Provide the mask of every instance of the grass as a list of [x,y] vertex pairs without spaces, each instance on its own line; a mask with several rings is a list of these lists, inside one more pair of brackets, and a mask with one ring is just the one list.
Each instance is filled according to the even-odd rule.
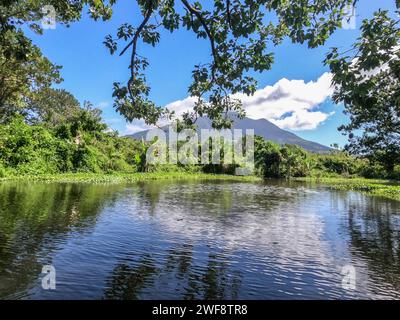
[[294,180],[300,181],[304,181],[312,183],[320,183],[328,185],[331,188],[335,190],[348,190],[362,192],[369,195],[378,196],[386,198],[400,201],[400,183],[390,180],[369,179],[361,178],[330,178],[326,177],[318,178],[311,178],[298,178]]
[[238,176],[218,174],[193,173],[183,172],[155,172],[153,173],[116,173],[106,174],[84,173],[47,174],[41,175],[32,175],[10,176],[4,178],[0,178],[0,182],[8,180],[17,181],[27,181],[50,182],[77,183],[111,183],[134,182],[157,180],[215,180],[234,181],[247,182],[260,181],[260,178],[253,176]]

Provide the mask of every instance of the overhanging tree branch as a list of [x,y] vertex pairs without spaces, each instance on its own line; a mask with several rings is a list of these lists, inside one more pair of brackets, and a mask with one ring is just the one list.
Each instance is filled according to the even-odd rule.
[[181,0],[183,4],[184,4],[188,11],[197,17],[204,29],[210,42],[211,46],[212,53],[214,60],[215,64],[217,64],[219,59],[218,58],[218,54],[216,49],[215,44],[214,38],[210,30],[201,13],[201,12],[196,9],[189,4],[187,0]]
[[[105,42],[112,55],[117,49],[118,45],[117,41],[124,40],[123,49],[119,52],[120,57],[131,49],[130,64],[130,78],[127,86],[121,86],[118,82],[114,83],[115,108],[129,120],[145,118],[147,124],[153,124],[163,113],[162,107],[156,105],[149,98],[150,88],[147,84],[144,70],[148,65],[148,61],[137,54],[138,39],[142,38],[144,42],[155,46],[159,41],[160,35],[155,29],[160,25],[170,32],[185,27],[209,43],[211,59],[205,64],[197,63],[192,74],[193,82],[189,87],[190,95],[199,99],[194,109],[201,115],[209,115],[219,128],[226,125],[221,117],[222,113],[232,109],[242,113],[240,102],[227,100],[231,95],[240,92],[250,95],[256,91],[257,85],[256,79],[248,73],[253,71],[260,72],[270,70],[273,62],[273,52],[267,52],[269,41],[275,45],[281,43],[286,36],[296,43],[308,42],[309,47],[315,47],[324,44],[329,36],[345,17],[345,8],[358,0],[319,0],[295,1],[288,8],[287,1],[243,0],[226,0],[212,1],[203,9],[200,4],[190,0],[136,0],[141,10],[141,21],[136,28],[124,22],[118,30],[116,41],[108,35]],[[277,14],[277,22],[265,25],[264,18],[270,12]],[[154,25],[149,22],[153,16],[159,15],[162,20]],[[185,10],[176,10],[178,5]],[[201,98],[208,93],[206,100]]]
[[134,37],[128,44],[121,52],[119,55],[120,56],[121,56],[126,52],[129,47],[133,45],[136,47],[136,43],[139,37],[141,32],[147,23],[151,16],[152,12],[150,9],[145,15],[145,17],[135,33]]
[[231,17],[230,4],[230,0],[226,0],[226,7],[227,21],[230,28],[232,29]]
[[137,52],[137,42],[144,27],[145,27],[149,20],[152,14],[152,10],[150,8],[145,14],[144,18],[142,22],[137,29],[131,42],[124,48],[120,54],[120,56],[124,54],[129,47],[132,46],[131,63],[130,61],[131,76],[128,82],[128,86],[127,88],[133,102],[135,101],[135,97],[131,90],[131,85],[135,79],[135,60]]

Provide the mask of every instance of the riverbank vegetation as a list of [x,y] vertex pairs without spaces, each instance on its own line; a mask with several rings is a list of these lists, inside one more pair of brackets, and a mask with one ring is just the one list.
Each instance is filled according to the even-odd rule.
[[[220,165],[207,164],[189,165],[149,165],[146,160],[146,154],[151,143],[137,140],[127,137],[122,137],[102,122],[101,111],[86,101],[82,107],[72,95],[63,90],[47,89],[43,96],[51,93],[52,101],[51,108],[46,104],[37,107],[36,112],[28,115],[17,114],[0,124],[0,178],[24,176],[39,176],[71,173],[80,174],[110,174],[157,173],[198,174],[202,173],[221,174],[235,174],[235,165],[224,165],[222,152]],[[395,166],[390,172],[380,163],[365,157],[357,157],[343,151],[333,149],[329,154],[311,153],[295,145],[280,145],[256,136],[255,141],[255,175],[265,178],[289,178],[312,177],[317,179],[325,177],[390,179],[395,180],[400,179],[400,166]],[[67,96],[69,103],[65,103]]]
[[400,201],[400,186],[397,182],[392,180],[376,179],[368,179],[357,177],[346,178],[338,177],[304,177],[302,178],[294,178],[295,181],[306,182],[312,185],[318,184],[319,185],[325,185],[329,188],[336,190],[353,191],[361,192],[373,196],[377,196]]
[[[11,120],[0,125],[0,177],[37,176],[72,173],[79,174],[112,174],[155,173],[198,174],[202,173],[223,174],[234,174],[235,165],[223,165],[223,157],[221,165],[179,165],[151,165],[146,162],[146,154],[150,143],[139,141],[126,137],[121,137],[102,122],[99,110],[86,103],[82,108],[78,105],[72,108],[66,107],[58,114],[53,114],[51,121],[38,119],[34,122],[21,115],[14,116]],[[319,154],[311,153],[295,145],[280,145],[256,136],[255,143],[255,175],[266,178],[286,178],[313,177],[317,179],[325,177],[339,177],[344,178],[359,177],[381,179],[400,179],[400,167],[395,167],[393,171],[389,172],[381,165],[366,158],[353,156],[344,151],[334,150],[328,154]]]
[[288,178],[311,177],[316,179],[325,178],[352,178],[361,177],[371,179],[387,179],[396,180],[400,179],[400,166],[396,165],[391,171],[386,170],[383,165],[366,157],[359,157],[351,155],[347,151],[336,150],[332,149],[331,153],[322,154],[311,153],[295,145],[287,145],[281,146],[273,142],[264,140],[260,137],[256,137],[255,142],[255,165],[257,174],[267,178]]
[[171,171],[169,172],[163,172],[131,173],[118,172],[105,174],[97,173],[72,173],[50,174],[46,174],[15,176],[0,178],[0,181],[8,181],[6,180],[19,181],[49,182],[72,183],[113,183],[136,182],[140,182],[158,180],[199,180],[204,181],[211,180],[224,181],[253,182],[262,181],[261,178],[253,175],[247,176],[238,176],[223,174],[215,174],[199,173],[180,171]]
[[235,166],[222,164],[218,165],[149,165],[146,161],[146,153],[150,144],[127,137],[120,137],[117,132],[112,131],[102,122],[99,110],[87,103],[82,107],[74,105],[72,112],[69,108],[59,108],[61,114],[53,114],[52,121],[37,119],[33,122],[22,115],[15,115],[12,119],[0,125],[0,180],[34,181],[49,182],[110,183],[137,182],[153,180],[179,179],[186,180],[215,180],[251,182],[258,181],[264,178],[280,178],[324,184],[336,190],[353,190],[397,200],[400,200],[400,186],[394,182],[400,178],[400,169],[397,165],[390,173],[381,165],[366,158],[353,156],[344,151],[334,150],[328,154],[319,154],[311,153],[295,145],[280,145],[256,136],[255,143],[255,165],[254,176],[233,176]]
[[[149,165],[145,159],[149,144],[121,136],[102,122],[101,111],[88,102],[80,103],[69,91],[53,88],[62,82],[60,67],[47,59],[25,34],[25,26],[40,34],[43,30],[39,23],[44,15],[42,8],[44,1],[7,1],[0,5],[0,179],[27,179],[76,181],[133,180],[188,176],[197,177],[202,174],[234,174],[235,165]],[[160,25],[171,31],[184,27],[201,37],[209,38],[212,44],[213,62],[207,67],[196,67],[193,73],[193,83],[189,89],[191,96],[199,98],[192,113],[185,114],[181,126],[193,127],[198,115],[209,116],[216,128],[230,128],[233,122],[227,116],[231,110],[243,116],[241,102],[231,99],[232,94],[242,92],[250,95],[255,92],[257,82],[251,77],[245,76],[249,70],[266,71],[272,67],[273,54],[265,52],[267,38],[278,44],[286,38],[315,47],[324,44],[345,15],[344,5],[354,1],[343,0],[331,7],[319,2],[288,13],[284,2],[277,2],[264,8],[264,2],[259,1],[251,8],[237,1],[231,16],[230,8],[224,8],[224,2],[216,1],[213,10],[206,14],[201,7],[192,7],[185,1],[181,2],[189,11],[181,17],[171,1],[138,1],[144,15],[143,27],[136,30],[129,23],[121,27],[116,38],[108,34],[104,43],[111,53],[115,53],[124,40],[130,41],[120,54],[129,49],[132,53],[131,76],[127,85],[114,83],[113,97],[115,109],[129,121],[141,119],[152,125],[167,111],[148,100],[149,88],[142,73],[148,64],[145,58],[136,56],[136,44],[139,39],[154,46],[158,43],[160,34],[146,23],[151,14],[158,14],[162,17]],[[399,115],[399,80],[400,60],[398,23],[387,11],[379,11],[370,19],[363,20],[359,38],[350,51],[356,54],[348,56],[335,49],[328,53],[324,62],[330,68],[335,86],[334,102],[344,104],[351,123],[340,128],[350,138],[345,150],[333,150],[328,154],[315,154],[293,145],[280,145],[255,137],[255,175],[264,178],[307,178],[315,180],[346,178],[353,189],[392,193],[393,187],[384,183],[385,189],[372,182],[353,183],[359,178],[400,180]],[[84,5],[89,5],[92,18],[111,19],[112,8],[99,1],[77,1],[57,0],[52,2],[57,14],[57,22],[68,24],[80,19]],[[264,28],[261,17],[265,14],[264,9],[277,13],[277,25]],[[240,50],[227,38],[228,34],[246,40]],[[318,23],[315,15],[329,14],[331,10],[337,13]],[[227,53],[231,50],[241,53],[234,59]],[[224,28],[215,29],[214,19],[218,20]],[[204,98],[205,93],[209,95],[208,103]],[[286,19],[286,14],[292,15],[291,19]],[[291,25],[290,21],[301,21]],[[254,36],[262,38],[255,41]]]

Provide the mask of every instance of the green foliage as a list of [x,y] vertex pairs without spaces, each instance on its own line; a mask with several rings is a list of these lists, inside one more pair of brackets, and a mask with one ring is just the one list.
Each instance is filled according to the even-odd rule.
[[0,178],[4,178],[8,175],[7,174],[6,170],[2,162],[0,162]]
[[13,169],[17,172],[23,174],[55,173],[59,171],[58,165],[62,161],[61,156],[57,151],[60,142],[49,132],[45,128],[38,126],[30,126],[24,123],[21,117],[17,117],[7,125],[0,126],[0,157],[4,165],[8,168]]
[[24,32],[24,27],[28,27],[40,35],[43,31],[40,20],[48,13],[44,9],[46,5],[50,5],[54,7],[54,12],[57,23],[68,23],[79,19],[83,7],[84,1],[74,0],[3,0],[0,4],[0,122],[6,122],[16,114],[27,114],[29,110],[27,105],[27,101],[34,100],[37,93],[55,83],[59,83],[61,80],[59,73],[60,67],[51,63],[47,58],[43,56],[39,48],[32,44],[31,40],[27,38]]
[[[192,75],[193,81],[189,88],[189,94],[197,99],[193,112],[184,114],[184,119],[187,125],[191,125],[198,116],[206,115],[213,120],[214,128],[228,128],[233,123],[227,115],[231,109],[241,116],[245,114],[240,100],[232,98],[232,94],[239,93],[254,94],[258,84],[252,73],[270,70],[274,60],[274,55],[270,48],[281,43],[286,37],[295,43],[307,43],[310,48],[314,48],[325,43],[328,38],[341,24],[347,6],[358,1],[351,0],[293,0],[289,1],[275,0],[271,1],[261,0],[218,0],[201,3],[184,0],[147,1],[137,0],[143,19],[137,27],[125,23],[118,28],[115,36],[107,35],[104,42],[112,55],[120,49],[120,56],[130,49],[130,77],[127,84],[114,83],[114,107],[129,121],[140,118],[145,120],[147,124],[155,124],[161,116],[172,116],[169,111],[155,105],[149,98],[150,89],[144,73],[148,65],[147,59],[137,54],[139,39],[154,47],[160,42],[160,27],[172,32],[182,27],[190,31],[199,39],[205,39],[210,43],[211,60],[195,66]],[[102,17],[108,20],[114,1],[88,1],[95,4],[92,8],[95,18]],[[156,25],[152,18],[156,16]]]
[[336,103],[344,103],[345,113],[349,115],[350,124],[341,126],[339,129],[348,134],[349,142],[345,149],[356,155],[368,157],[372,162],[376,162],[383,166],[387,172],[393,173],[396,164],[400,164],[400,150],[399,146],[400,122],[400,38],[399,19],[392,19],[387,11],[377,11],[371,20],[364,20],[361,29],[361,36],[349,51],[345,54],[340,54],[335,47],[327,56],[325,63],[329,65],[332,73],[335,86],[335,92],[333,98]]
[[[310,49],[322,45],[342,22],[346,6],[358,2],[353,0],[271,0],[218,0],[203,3],[184,0],[136,0],[143,18],[137,28],[126,22],[119,27],[115,37],[108,35],[104,42],[112,55],[124,45],[119,55],[131,50],[130,77],[126,86],[114,82],[115,108],[130,121],[137,118],[145,119],[148,124],[155,124],[161,116],[172,116],[168,111],[154,104],[149,98],[150,90],[144,72],[148,65],[146,58],[137,55],[138,40],[156,47],[160,40],[159,27],[172,32],[182,27],[192,32],[197,38],[205,39],[210,43],[211,60],[195,66],[192,75],[193,81],[189,88],[190,95],[197,98],[193,112],[184,115],[180,127],[192,126],[198,116],[210,116],[215,128],[231,127],[228,111],[233,110],[241,117],[244,113],[240,101],[232,98],[235,93],[254,94],[258,83],[253,77],[254,71],[263,72],[271,68],[274,57],[268,45],[279,45],[286,37],[295,43],[307,43]],[[28,27],[40,35],[43,31],[40,21],[47,13],[42,10],[45,5],[53,5],[57,23],[68,24],[79,19],[86,4],[92,18],[106,20],[111,18],[116,0],[2,0],[0,7],[0,175],[55,173],[63,172],[170,171],[177,170],[233,173],[235,165],[149,166],[146,162],[147,144],[119,137],[114,133],[107,132],[107,127],[101,121],[100,111],[87,104],[81,109],[77,100],[68,92],[51,88],[52,84],[61,82],[60,67],[51,63],[25,35],[24,28]],[[334,101],[344,103],[346,112],[350,117],[350,124],[340,127],[349,137],[349,144],[345,149],[357,157],[338,151],[328,155],[311,154],[295,146],[282,146],[257,138],[255,159],[257,172],[266,177],[301,177],[313,175],[331,175],[399,178],[400,150],[398,146],[400,130],[400,52],[399,47],[400,37],[398,22],[387,11],[378,11],[371,20],[363,20],[361,35],[350,51],[355,54],[342,55],[335,48],[328,54],[325,63],[330,66],[335,86]]]
[[29,122],[36,123],[43,123],[49,126],[56,126],[68,122],[78,115],[80,111],[80,102],[70,93],[63,89],[55,89],[46,87],[36,92],[27,102],[27,108],[29,109],[30,113],[28,117]]
[[39,49],[31,44],[30,40],[26,40],[28,44],[26,49],[27,51],[26,56],[22,59],[17,59],[13,57],[7,58],[6,53],[8,48],[0,45],[0,123],[6,122],[16,114],[28,114],[29,110],[29,105],[28,101],[35,100],[37,95],[42,89],[47,88],[53,83],[59,83],[61,80],[59,73],[60,67],[52,64],[47,58],[43,57]]
[[337,174],[344,176],[349,175],[360,174],[363,167],[369,166],[369,162],[365,160],[357,159],[346,152],[335,151],[327,155],[314,155],[314,160],[315,162],[314,169],[330,173]]
[[[91,15],[94,19],[101,15],[105,19],[110,17],[112,11],[108,6],[104,5],[102,0],[1,0],[0,5],[0,123],[6,123],[17,114],[28,116],[33,111],[40,120],[47,120],[62,121],[56,111],[51,113],[51,108],[54,104],[54,99],[70,103],[73,99],[61,90],[50,90],[51,85],[62,81],[59,73],[60,67],[50,62],[25,34],[26,27],[38,34],[43,34],[43,18],[52,14],[57,24],[68,24],[80,19],[83,8],[88,4],[90,8]],[[113,0],[109,0],[110,5],[116,2]],[[54,9],[49,13],[50,8]],[[43,100],[44,96],[48,101]]]
[[[217,174],[234,174],[236,165],[221,164],[161,165],[147,165],[146,160],[146,153],[150,144],[129,138],[118,137],[117,133],[107,131],[106,126],[102,123],[97,109],[86,108],[81,110],[66,123],[50,127],[46,124],[29,124],[25,122],[22,116],[17,116],[8,124],[0,125],[0,177],[26,175],[58,174],[71,172],[78,173],[94,173],[98,174],[115,172],[124,173],[140,172],[167,173],[189,173],[194,174],[202,172]],[[256,172],[263,177],[284,178],[314,176],[320,177],[333,176],[340,176],[344,177],[361,176],[372,178],[400,178],[400,170],[395,170],[396,174],[388,175],[382,166],[372,164],[366,159],[358,159],[344,152],[334,151],[330,154],[310,154],[298,146],[290,145],[281,146],[256,136],[255,143],[255,164]]]
[[255,154],[254,156],[256,169],[258,173],[265,177],[279,178],[283,177],[287,178],[294,177],[303,177],[310,174],[312,167],[312,160],[311,155],[307,153],[304,149],[294,145],[287,145],[281,146],[270,141],[267,141],[260,137],[256,137],[255,142]]
[[256,173],[264,177],[271,178],[311,177],[348,177],[357,176],[369,178],[387,178],[396,179],[400,178],[400,173],[398,176],[396,169],[394,173],[389,173],[381,166],[365,158],[358,158],[351,155],[345,151],[339,151],[335,150],[327,154],[320,154],[310,153],[297,146],[291,145],[287,145],[281,146],[270,141],[267,141],[260,137],[256,137],[255,142],[255,161]]
[[55,174],[65,172],[92,172],[96,173],[111,172],[133,172],[137,170],[134,159],[135,155],[139,150],[137,142],[131,139],[121,138],[114,133],[105,132],[106,126],[100,122],[95,111],[82,109],[70,122],[51,129],[44,124],[30,125],[25,122],[21,116],[16,117],[9,123],[5,125],[0,125],[0,170],[3,177],[7,173],[13,175]]
[[283,166],[283,171],[282,169],[283,174],[286,178],[293,177],[302,177],[307,176],[310,172],[311,167],[310,166],[309,156],[307,152],[303,149],[295,145],[286,145],[281,148],[280,152],[283,160],[282,162]]
[[138,150],[134,157],[135,164],[139,172],[145,172],[147,171],[146,154],[148,147],[143,140],[140,143]]
[[281,177],[281,167],[283,159],[281,154],[279,145],[270,141],[267,141],[260,137],[256,137],[255,142],[255,155],[254,157],[255,161],[255,165],[258,171],[262,176],[267,177],[272,177],[277,178]]

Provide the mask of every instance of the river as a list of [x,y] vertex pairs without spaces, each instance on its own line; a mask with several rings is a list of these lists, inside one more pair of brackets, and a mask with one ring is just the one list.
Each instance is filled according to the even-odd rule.
[[[310,185],[292,182],[275,181],[252,183],[217,181],[154,181],[134,184],[85,184],[4,182],[0,184],[0,298],[5,299],[365,299],[400,298],[400,202],[393,201],[349,191],[334,191],[323,185]],[[42,285],[45,275],[41,269],[46,265],[54,267],[55,289],[47,289]]]

